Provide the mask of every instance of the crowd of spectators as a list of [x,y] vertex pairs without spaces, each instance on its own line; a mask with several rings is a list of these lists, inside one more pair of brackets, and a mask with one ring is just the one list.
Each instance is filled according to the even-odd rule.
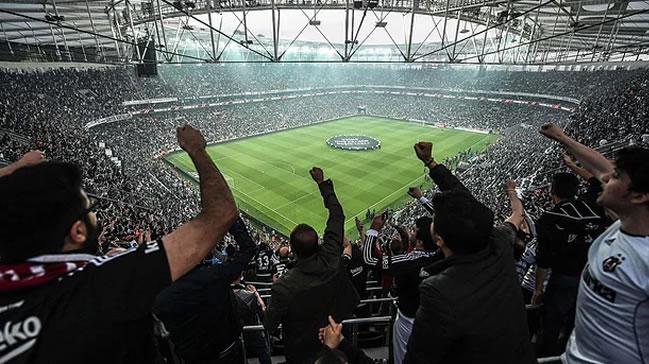
[[[188,122],[204,130],[209,141],[218,141],[305,125],[309,123],[356,114],[358,106],[363,105],[369,114],[498,132],[503,137],[483,154],[475,158],[464,175],[467,186],[500,215],[505,214],[506,206],[494,193],[505,176],[523,176],[522,189],[547,185],[548,172],[558,167],[554,159],[543,158],[548,145],[533,132],[546,119],[556,120],[590,143],[616,139],[630,133],[640,134],[647,112],[641,101],[647,92],[646,79],[640,71],[548,72],[515,72],[421,69],[392,65],[363,66],[359,65],[283,65],[272,68],[266,65],[234,65],[207,67],[160,67],[161,77],[153,79],[136,79],[124,69],[90,70],[61,69],[44,72],[2,72],[3,93],[0,129],[12,131],[25,138],[19,141],[3,133],[0,151],[5,161],[15,160],[23,151],[40,148],[53,158],[74,161],[88,166],[85,183],[90,191],[105,198],[103,211],[117,211],[111,215],[101,216],[109,222],[104,237],[109,240],[139,240],[148,230],[155,238],[196,213],[198,199],[189,182],[181,178],[155,156],[174,147],[171,129],[180,123]],[[500,90],[573,96],[589,94],[570,121],[565,112],[514,104],[501,104],[477,100],[431,99],[409,96],[344,94],[260,103],[250,106],[245,104],[141,117],[85,131],[81,126],[92,120],[124,112],[123,101],[146,99],[150,97],[183,97],[349,84],[365,85],[384,84],[471,90]],[[397,214],[410,223],[417,214],[417,207],[412,205]],[[593,122],[605,108],[615,109],[606,113],[608,121],[591,130]],[[104,154],[107,148],[122,162],[119,167]],[[619,126],[607,134],[612,124]],[[99,149],[99,142],[108,146]]]
[[213,66],[168,66],[159,68],[161,82],[144,79],[137,81],[149,97],[188,97],[235,93],[315,87],[323,87],[347,85],[387,85],[423,87],[445,89],[478,90],[521,92],[558,95],[580,98],[597,92],[611,83],[624,83],[643,71],[608,70],[582,72],[574,71],[549,71],[545,72],[523,71],[487,70],[445,67],[436,68],[412,67],[406,65],[324,64],[233,64]]
[[[419,296],[412,298],[422,277],[416,278],[422,265],[398,278],[392,264],[420,259],[428,265],[453,255],[470,255],[478,251],[453,243],[448,234],[441,244],[430,222],[421,220],[435,206],[435,219],[444,219],[445,205],[434,197],[443,195],[472,207],[459,220],[509,222],[506,228],[522,242],[515,258],[520,258],[532,238],[533,223],[562,200],[557,200],[554,179],[562,168],[561,148],[537,132],[551,119],[576,140],[589,146],[602,148],[603,153],[642,143],[649,131],[649,78],[646,71],[546,72],[451,71],[427,70],[397,66],[375,66],[361,70],[359,65],[321,65],[317,73],[307,65],[287,66],[239,65],[215,67],[213,72],[205,72],[205,67],[164,67],[159,79],[135,79],[125,69],[87,70],[66,69],[43,72],[0,72],[0,122],[0,160],[15,161],[27,150],[42,150],[47,158],[75,163],[83,170],[82,188],[98,200],[97,217],[105,225],[98,239],[104,253],[125,242],[147,243],[170,233],[207,208],[195,185],[180,176],[159,157],[178,146],[173,131],[178,125],[191,124],[203,132],[204,140],[214,142],[281,130],[356,114],[361,104],[370,114],[498,133],[499,140],[482,153],[469,153],[445,162],[452,170],[441,169],[428,153],[416,151],[438,187],[425,191],[411,191],[417,200],[389,214],[389,226],[382,230],[388,215],[367,216],[372,224],[366,233],[359,221],[360,240],[365,242],[360,263],[358,247],[344,250],[352,264],[339,259],[344,243],[341,231],[325,234],[337,258],[320,258],[314,250],[295,251],[296,244],[313,244],[312,228],[301,226],[300,236],[279,237],[268,227],[242,219],[235,222],[238,234],[217,233],[224,246],[246,248],[246,252],[216,249],[208,260],[224,268],[195,270],[173,285],[170,302],[159,302],[158,316],[173,331],[183,330],[187,320],[201,321],[203,316],[178,317],[176,310],[191,312],[174,299],[184,291],[199,292],[203,284],[218,281],[221,289],[237,279],[250,259],[253,271],[257,268],[249,240],[270,245],[269,259],[273,265],[283,265],[270,280],[284,282],[274,287],[265,324],[271,332],[281,323],[288,328],[307,327],[312,331],[327,321],[325,312],[342,312],[336,319],[348,317],[355,303],[339,307],[327,300],[342,284],[325,279],[326,291],[318,290],[321,315],[317,322],[295,323],[305,303],[289,303],[296,294],[307,303],[314,293],[301,275],[320,275],[344,265],[353,278],[361,265],[366,267],[389,288],[396,284],[395,296],[403,301],[406,325],[398,333],[398,361],[423,362],[422,333],[435,329],[416,324],[415,311],[421,322],[432,319],[413,308],[405,309],[406,302],[418,308]],[[525,105],[451,99],[432,100],[412,96],[341,94],[227,106],[140,116],[87,130],[83,125],[96,119],[125,112],[124,101],[158,97],[182,97],[318,86],[387,84],[432,87],[472,90],[500,90],[585,97],[574,113]],[[313,360],[318,340],[289,332],[289,361]],[[511,183],[503,194],[503,182],[514,178],[526,215],[514,208]],[[336,203],[323,183],[329,183],[320,175],[314,177],[330,210]],[[527,361],[532,350],[518,340],[512,360]],[[519,276],[519,285],[529,269],[543,270],[553,265],[541,254],[539,266],[530,263]],[[467,237],[483,248],[484,231],[466,229]],[[486,271],[507,261],[500,255],[485,257]],[[502,329],[521,338],[521,321]],[[231,348],[215,347],[212,355],[235,355]],[[301,261],[323,262],[322,272],[307,267]],[[347,346],[344,352],[362,363],[362,354]],[[224,317],[232,315],[228,301],[219,301]],[[571,146],[555,132],[546,132],[545,136]],[[191,348],[190,359],[202,360],[200,349]],[[504,355],[500,342],[494,342],[493,355]],[[479,353],[464,353],[467,360],[485,353],[482,342]],[[545,283],[547,277],[534,273],[537,278],[536,290]],[[198,148],[181,143],[181,148],[197,153]],[[253,230],[250,237],[240,229],[246,224]],[[510,313],[522,308],[515,299]],[[528,297],[528,303],[539,303],[540,297]],[[439,297],[424,297],[433,306]],[[404,290],[404,280],[417,283]],[[513,269],[498,280],[515,276]],[[579,150],[573,146],[568,149],[579,158]],[[578,278],[571,284],[575,298]],[[327,330],[335,331],[338,325],[333,321]],[[215,301],[206,291],[205,303]],[[584,345],[574,338],[568,345]],[[229,322],[233,333],[238,322]],[[419,338],[408,341],[411,333]],[[434,273],[447,268],[435,267]],[[540,350],[551,355],[559,352]],[[460,324],[457,331],[468,329]],[[204,336],[209,340],[209,326]]]

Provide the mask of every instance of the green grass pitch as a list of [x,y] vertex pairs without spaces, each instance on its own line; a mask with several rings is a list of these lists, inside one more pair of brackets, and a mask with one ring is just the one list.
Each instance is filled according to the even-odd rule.
[[[313,166],[320,166],[325,172],[325,177],[333,180],[338,197],[344,209],[346,217],[345,230],[351,236],[356,236],[353,218],[357,216],[363,220],[368,209],[379,211],[387,207],[394,207],[405,203],[409,198],[406,193],[409,187],[425,184],[425,170],[414,154],[413,145],[419,141],[430,141],[434,143],[434,156],[438,162],[468,149],[481,150],[496,140],[497,136],[449,129],[437,128],[419,123],[368,116],[355,116],[269,134],[235,140],[209,146],[208,153],[223,173],[231,188],[241,210],[281,233],[288,235],[297,223],[308,223],[322,233],[326,221],[327,213],[318,189],[307,171]],[[333,135],[365,135],[380,139],[381,149],[370,151],[346,151],[334,149],[326,144],[326,140]],[[195,168],[185,152],[176,152],[166,156],[167,161],[189,176],[195,176]]]

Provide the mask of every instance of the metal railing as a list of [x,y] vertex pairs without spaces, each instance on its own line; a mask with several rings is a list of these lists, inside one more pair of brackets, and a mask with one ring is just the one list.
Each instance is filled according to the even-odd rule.
[[[378,317],[359,318],[347,319],[342,321],[343,326],[350,327],[351,325],[351,341],[353,346],[358,346],[359,325],[378,324],[385,325],[387,326],[386,333],[386,345],[388,348],[388,358],[384,358],[391,364],[393,355],[392,337],[393,317],[391,316],[380,316]],[[250,325],[243,327],[243,332],[266,332],[266,331],[263,325]],[[243,334],[240,339],[243,347],[245,348],[245,340]]]
[[561,364],[561,357],[559,356],[555,356],[553,357],[538,358],[537,360],[538,364]]
[[[342,324],[347,326],[351,332],[351,341],[353,346],[358,346],[359,339],[359,325],[380,324],[388,325],[385,336],[389,354],[386,359],[388,363],[392,363],[393,353],[392,329],[394,324],[394,309],[396,305],[397,298],[388,296],[384,297],[364,299],[359,301],[359,306],[366,305],[370,306],[370,314],[375,311],[373,305],[389,303],[388,315],[369,317],[348,319],[342,321]],[[554,356],[554,357],[537,358],[539,364],[561,364],[560,356]],[[264,325],[243,326],[243,332],[264,331]],[[539,310],[543,305],[525,304],[526,311]],[[374,287],[368,287],[366,291],[373,292],[381,291],[384,289],[378,285]],[[273,284],[260,282],[248,282],[256,285],[269,286]],[[257,288],[258,292],[270,292],[271,288]],[[261,298],[266,300],[271,298],[271,294],[262,294]],[[242,334],[242,345],[245,345]],[[377,281],[367,283],[378,284]],[[385,312],[383,309],[378,311]]]

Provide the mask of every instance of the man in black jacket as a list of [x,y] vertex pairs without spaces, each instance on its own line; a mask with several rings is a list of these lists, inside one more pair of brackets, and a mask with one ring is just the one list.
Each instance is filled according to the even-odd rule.
[[296,264],[272,286],[271,301],[264,318],[264,325],[267,330],[272,331],[276,330],[281,322],[284,332],[285,357],[288,363],[312,363],[321,347],[318,337],[318,330],[328,322],[327,317],[331,315],[340,321],[351,315],[359,300],[358,296],[342,264],[344,212],[335,194],[331,180],[324,180],[324,172],[315,166],[310,172],[313,179],[317,183],[329,214],[322,245],[318,245],[318,235],[312,227],[304,224],[298,225],[290,235],[291,250],[296,254]]
[[234,258],[222,263],[209,266],[200,266],[191,271],[160,293],[156,299],[153,310],[154,314],[163,322],[175,347],[176,353],[186,363],[241,363],[243,359],[239,337],[241,326],[237,313],[235,296],[231,288],[231,282],[239,276],[256,252],[256,248],[242,219],[238,218],[229,230],[240,248]]
[[524,304],[515,273],[512,247],[514,232],[511,223],[494,229],[492,211],[475,199],[467,189],[445,166],[437,164],[432,157],[432,143],[420,142],[414,146],[417,156],[429,169],[431,178],[442,192],[436,194],[432,201],[435,213],[431,231],[436,244],[446,257],[426,268],[421,274],[430,276],[420,284],[420,304],[417,312],[404,363],[481,363],[518,364],[534,362],[528,336]]
[[[577,198],[580,183],[576,176],[570,173],[558,173],[553,176],[550,194],[554,203],[553,207],[542,215],[536,225],[538,236],[536,282],[532,303],[537,304],[543,302],[542,313],[542,332],[538,352],[540,356],[558,355],[563,352],[569,335],[574,325],[574,317],[580,276],[586,263],[591,242],[604,231],[604,220],[601,215],[601,211],[592,199],[597,193],[588,193],[586,198]],[[590,184],[589,190],[600,190],[599,181]],[[544,283],[551,268],[551,275],[545,290]],[[564,335],[559,335],[563,328]]]

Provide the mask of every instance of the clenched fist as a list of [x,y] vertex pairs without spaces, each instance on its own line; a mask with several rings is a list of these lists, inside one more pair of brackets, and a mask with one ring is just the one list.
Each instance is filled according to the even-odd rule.
[[506,191],[513,191],[516,189],[517,185],[517,184],[514,180],[510,178],[511,179],[507,179],[504,185]]
[[313,167],[309,172],[311,176],[316,183],[321,184],[324,180],[324,173],[322,169],[318,167]]
[[540,130],[540,133],[548,138],[552,139],[556,141],[560,141],[563,137],[565,137],[564,131],[558,125],[554,123],[547,123],[542,126]]
[[419,142],[414,145],[414,149],[417,156],[423,163],[427,165],[433,160],[432,156],[432,152],[433,144],[430,142]]
[[30,166],[38,164],[45,160],[45,155],[42,151],[34,150],[33,150],[26,153],[22,156],[18,162],[22,168],[23,167]]
[[176,132],[179,145],[182,149],[191,154],[202,150],[206,147],[206,141],[200,131],[196,129],[191,126],[186,124],[184,126],[177,128]]

